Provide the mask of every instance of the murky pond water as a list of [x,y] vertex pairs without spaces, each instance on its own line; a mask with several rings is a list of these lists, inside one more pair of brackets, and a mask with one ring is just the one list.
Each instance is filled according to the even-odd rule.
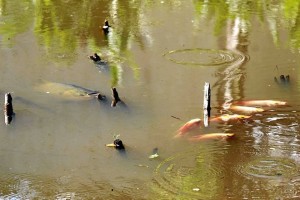
[[[299,135],[300,105],[300,81],[298,77],[300,70],[299,1],[199,1],[167,0],[159,1],[53,0],[0,0],[0,100],[3,105],[5,93],[10,92],[13,98],[14,117],[10,125],[5,125],[3,113],[0,118],[0,172],[0,199],[296,199],[300,198],[300,139]],[[203,118],[203,93],[205,81],[211,84],[211,120],[208,127],[195,123],[183,129],[181,137],[174,137],[185,123],[196,118]],[[126,151],[119,151],[105,145],[113,142],[116,135],[124,142]],[[111,87],[116,87],[122,102],[111,108]],[[97,53],[107,62],[95,63],[87,57]],[[286,102],[286,105],[274,105],[269,102],[254,102],[251,100],[273,100]],[[104,34],[102,27],[106,18],[111,26],[108,34]],[[106,100],[99,100],[90,94],[96,91],[106,96]],[[233,138],[225,139],[223,133],[235,133]],[[240,114],[240,119],[227,119],[233,114]],[[263,110],[252,110],[238,106],[249,106]],[[154,153],[160,155],[149,158]]]

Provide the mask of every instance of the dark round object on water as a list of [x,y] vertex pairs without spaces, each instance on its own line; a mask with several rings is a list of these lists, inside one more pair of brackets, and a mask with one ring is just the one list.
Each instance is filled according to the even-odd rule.
[[286,82],[289,82],[290,80],[290,76],[288,74],[286,77]]
[[94,57],[96,60],[97,61],[101,61],[101,60],[100,56],[96,53],[94,53]]
[[285,78],[284,75],[280,75],[280,80],[283,82],[285,82]]
[[106,96],[101,94],[98,94],[97,96],[98,100],[105,100],[106,98]]
[[158,154],[158,148],[157,147],[153,149],[152,153],[154,154]]
[[115,148],[118,149],[125,149],[125,148],[121,140],[120,139],[116,139],[115,141],[114,139]]

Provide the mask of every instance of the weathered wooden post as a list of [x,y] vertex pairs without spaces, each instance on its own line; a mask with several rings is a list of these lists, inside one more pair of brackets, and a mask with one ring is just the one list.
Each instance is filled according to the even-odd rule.
[[105,20],[104,24],[102,28],[103,31],[106,36],[109,32],[109,28],[111,27],[109,24],[108,20]]
[[210,106],[211,95],[210,84],[207,82],[205,82],[204,89],[204,100],[203,104],[204,114],[204,126],[207,127],[208,127],[210,114],[211,107]]
[[112,88],[112,93],[113,101],[112,99],[111,107],[115,107],[118,102],[122,100],[120,99],[117,91],[116,88]]
[[14,113],[13,110],[12,102],[12,98],[10,93],[6,93],[5,96],[4,111],[5,119],[5,123],[6,125],[10,124],[11,120],[12,122],[12,117]]

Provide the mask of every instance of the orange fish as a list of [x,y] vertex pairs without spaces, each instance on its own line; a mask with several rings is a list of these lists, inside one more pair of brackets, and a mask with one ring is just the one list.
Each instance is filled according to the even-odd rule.
[[188,132],[200,126],[201,120],[202,119],[197,118],[195,119],[193,119],[184,124],[178,131],[178,134],[174,137],[178,137],[182,136]]
[[265,110],[261,108],[260,108],[245,106],[231,106],[230,109],[232,110],[244,112],[250,113],[257,112],[262,112]]
[[191,137],[191,138],[188,139],[192,141],[197,141],[211,139],[228,139],[233,138],[235,134],[233,133],[208,133],[210,134],[205,134]]
[[247,119],[251,117],[252,116],[246,115],[232,114],[233,115],[225,114],[220,116],[210,119],[212,120],[210,121],[225,121],[225,122],[227,121],[241,119]]
[[288,103],[284,101],[270,100],[250,100],[248,101],[243,101],[242,103],[243,105],[252,106],[278,106],[285,105]]

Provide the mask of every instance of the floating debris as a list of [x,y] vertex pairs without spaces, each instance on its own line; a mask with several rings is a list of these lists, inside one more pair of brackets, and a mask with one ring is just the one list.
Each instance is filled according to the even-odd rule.
[[153,159],[158,157],[160,156],[156,153],[154,154],[153,154],[149,156],[149,159]]
[[179,120],[182,120],[180,118],[175,116],[171,115],[172,118]]
[[154,148],[152,153],[153,154],[149,156],[149,159],[153,159],[159,157],[158,152],[158,148]]
[[149,168],[149,166],[147,165],[141,164],[139,164],[136,166],[141,167]]

